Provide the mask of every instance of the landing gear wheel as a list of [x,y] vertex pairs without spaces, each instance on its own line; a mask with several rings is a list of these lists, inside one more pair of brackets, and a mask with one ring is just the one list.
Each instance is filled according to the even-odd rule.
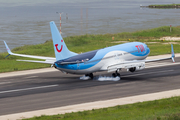
[[91,80],[92,79],[95,77],[93,77],[93,73],[89,73],[91,74],[87,74],[84,76],[89,76]]
[[89,76],[92,80],[94,78],[93,73],[90,73]]
[[116,73],[114,73],[113,72],[112,77],[116,77]]
[[120,77],[120,75],[117,71],[116,73],[114,73],[113,72],[112,77],[118,77],[116,76]]
[[120,74],[118,73],[115,74],[119,77],[120,77]]

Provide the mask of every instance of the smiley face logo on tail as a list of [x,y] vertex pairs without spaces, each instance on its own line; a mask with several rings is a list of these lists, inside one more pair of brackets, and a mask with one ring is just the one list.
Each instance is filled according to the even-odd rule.
[[[58,49],[58,44],[55,44],[55,45],[57,52],[61,53],[60,52],[62,51],[63,47],[63,46],[62,44],[60,49]],[[63,40],[60,41],[63,42]]]

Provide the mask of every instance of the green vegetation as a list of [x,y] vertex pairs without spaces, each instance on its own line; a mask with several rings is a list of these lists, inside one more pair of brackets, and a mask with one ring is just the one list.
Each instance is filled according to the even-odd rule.
[[180,4],[167,4],[163,5],[150,5],[147,7],[152,8],[180,8]]
[[133,104],[124,105],[106,108],[99,109],[95,109],[87,111],[72,113],[60,114],[62,115],[46,116],[44,115],[40,117],[35,117],[28,119],[24,119],[27,120],[60,120],[58,119],[65,120],[179,120],[180,118],[180,97],[174,97],[170,98],[158,100],[145,102],[141,102]]
[[[72,36],[64,38],[66,44],[71,51],[79,53],[89,51],[106,47],[127,42],[131,42],[136,41],[145,42],[151,50],[151,51],[150,55],[154,55],[165,54],[171,53],[170,45],[168,43],[171,41],[163,41],[159,40],[161,37],[168,36],[180,37],[180,27],[172,27],[172,31],[170,33],[170,29],[168,26],[166,26],[161,27],[147,30],[139,31],[131,33],[120,33],[114,34],[94,35],[90,35]],[[16,61],[16,59],[28,59],[30,58],[25,58],[13,56],[9,56],[9,57],[5,59],[5,56],[9,55],[8,54],[8,53],[0,53],[0,72],[6,72],[11,71],[24,70],[36,68],[41,68],[50,67],[50,65],[46,64],[22,62]],[[45,43],[36,45],[27,45],[13,49],[12,52],[16,53],[25,54],[54,57],[54,50],[52,40],[47,40]],[[174,47],[175,53],[180,53],[180,41],[175,41]],[[114,40],[112,40],[112,37],[114,37]]]

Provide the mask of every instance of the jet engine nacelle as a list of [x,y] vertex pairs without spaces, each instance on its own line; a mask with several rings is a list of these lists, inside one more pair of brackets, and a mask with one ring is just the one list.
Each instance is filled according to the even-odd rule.
[[137,66],[129,68],[128,71],[133,72],[139,70],[141,70],[145,68],[145,63],[140,63],[136,64],[136,65]]
[[134,72],[136,69],[136,67],[132,67],[134,68],[129,68],[129,70],[130,72]]

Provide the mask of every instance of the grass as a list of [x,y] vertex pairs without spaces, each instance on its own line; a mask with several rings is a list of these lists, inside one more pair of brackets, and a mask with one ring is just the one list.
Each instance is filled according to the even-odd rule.
[[180,35],[180,28],[178,27],[172,27],[172,32],[170,32],[170,27],[168,26],[165,26],[157,28],[146,30],[145,30],[133,33],[133,35],[139,38],[147,37],[150,38],[148,37],[159,38],[165,36],[174,36],[179,37]]
[[180,4],[166,4],[162,5],[150,5],[147,7],[152,8],[180,8]]
[[[164,26],[162,27],[139,31],[131,33],[125,33],[127,32],[115,34],[94,35],[90,35],[72,36],[64,38],[66,44],[71,51],[78,53],[85,52],[110,46],[123,43],[125,41],[129,42],[138,41],[147,43],[147,44],[151,51],[150,56],[155,55],[166,54],[171,53],[170,45],[163,43],[167,43],[170,41],[163,41],[157,40],[160,38],[166,36],[170,36],[179,37],[180,35],[180,27],[172,27],[172,32],[169,31],[170,28],[168,26]],[[28,59],[30,58],[25,58],[14,56],[9,56],[9,57],[5,59],[5,56],[7,56],[7,53],[0,53],[0,72],[5,72],[21,70],[25,70],[37,68],[41,68],[50,67],[50,65],[46,64],[31,63],[25,62],[21,62],[15,60],[17,59]],[[15,48],[11,51],[15,53],[34,55],[54,57],[54,50],[52,40],[47,40],[46,42],[42,44],[32,45],[27,45],[20,47]],[[180,46],[179,41],[175,41],[179,44],[174,44],[174,47],[175,53],[180,53]],[[156,42],[156,44],[150,43],[152,42]],[[112,40],[112,37],[114,37],[114,40]],[[114,42],[119,42],[117,43]]]
[[179,120],[180,118],[180,95],[179,97],[175,97],[164,99],[152,101],[145,102],[141,102],[133,104],[124,105],[112,107],[99,109],[95,109],[87,111],[71,113],[69,113],[58,115],[49,116],[43,115],[39,117],[35,117],[28,119],[23,119],[26,120],[60,120],[58,119],[65,120]]

